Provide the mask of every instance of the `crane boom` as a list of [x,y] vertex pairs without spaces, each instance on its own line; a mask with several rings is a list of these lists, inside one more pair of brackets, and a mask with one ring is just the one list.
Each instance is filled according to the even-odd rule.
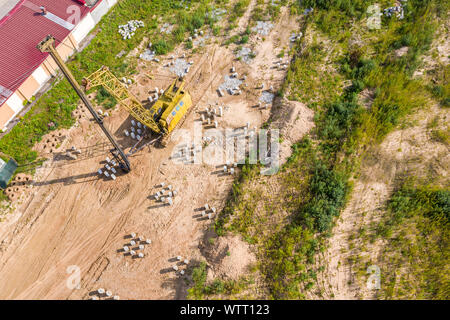
[[103,124],[103,120],[98,116],[85,93],[84,92],[56,50],[54,46],[55,38],[49,34],[45,39],[38,44],[37,47],[41,52],[48,52],[52,57],[63,73],[71,85],[88,109],[93,116],[95,120],[109,140],[114,147],[115,151],[114,155],[117,159],[122,169],[126,172],[131,171],[131,166],[129,160],[124,152]]
[[146,109],[139,101],[115,75],[110,71],[108,67],[104,66],[89,76],[82,80],[87,89],[94,87],[101,86],[117,100],[119,104],[127,110],[133,118],[134,118],[151,129],[154,133],[162,133],[162,130],[154,120],[149,110]]

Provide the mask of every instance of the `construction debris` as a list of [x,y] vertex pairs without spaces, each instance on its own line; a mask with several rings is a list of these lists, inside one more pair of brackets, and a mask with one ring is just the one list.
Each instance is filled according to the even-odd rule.
[[304,15],[308,15],[310,13],[314,11],[315,10],[311,7],[312,8],[308,8],[304,10]]
[[116,56],[116,58],[120,58],[128,52],[125,50],[121,50]]
[[390,17],[391,17],[395,14],[397,18],[401,20],[404,19],[404,7],[406,4],[407,0],[399,0],[403,2],[400,5],[389,7],[383,10],[385,16]]
[[263,91],[259,99],[262,103],[271,104],[272,104],[275,96],[272,92],[268,91]]
[[237,52],[236,56],[237,58],[241,58],[243,61],[249,64],[252,60],[254,58],[254,54],[250,48],[244,47],[239,51]]
[[181,59],[176,59],[170,69],[170,71],[177,75],[178,77],[182,77],[186,76],[189,71],[191,64],[186,61],[187,60]]
[[292,33],[289,39],[291,41],[289,42],[294,42],[301,38],[303,35],[302,31],[301,33],[300,31],[299,34]]
[[232,96],[240,91],[239,86],[244,82],[239,79],[238,78],[227,75],[225,75],[224,78],[224,83],[221,84],[218,89],[220,95],[222,96],[224,91],[229,92]]
[[160,29],[161,33],[170,34],[171,34],[174,27],[175,26],[168,24],[170,23],[165,23]]
[[226,9],[218,8],[213,8],[210,13],[206,13],[206,17],[209,17],[217,21],[221,20],[223,15],[227,12]]
[[147,49],[141,54],[139,55],[140,59],[147,61],[153,61],[155,58],[155,52],[149,49]]
[[263,21],[257,21],[257,25],[251,30],[261,35],[265,36],[268,35],[273,28],[274,26],[272,23]]

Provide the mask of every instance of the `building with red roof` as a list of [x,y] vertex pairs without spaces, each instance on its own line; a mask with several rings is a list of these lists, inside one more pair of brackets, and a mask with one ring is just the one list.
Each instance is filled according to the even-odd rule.
[[41,53],[35,46],[49,34],[53,35],[57,39],[56,47],[61,56],[65,59],[69,57],[78,49],[81,42],[100,20],[118,0],[89,0],[85,1],[73,0],[0,0],[0,128],[6,129],[8,125],[23,108],[26,101],[30,100],[57,71],[57,66],[48,53]]

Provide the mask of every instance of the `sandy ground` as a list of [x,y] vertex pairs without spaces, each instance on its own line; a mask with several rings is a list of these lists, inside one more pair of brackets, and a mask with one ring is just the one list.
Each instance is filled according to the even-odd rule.
[[[181,164],[169,159],[176,149],[176,141],[171,141],[166,148],[147,147],[130,157],[133,169],[131,173],[119,176],[116,181],[99,178],[95,173],[104,163],[109,147],[99,128],[90,119],[88,112],[81,107],[76,114],[80,121],[72,128],[61,132],[61,141],[52,146],[52,136],[45,137],[36,149],[50,158],[37,172],[31,185],[14,204],[16,209],[0,226],[0,299],[87,299],[94,290],[103,287],[123,299],[176,299],[185,297],[186,284],[182,277],[171,269],[176,263],[175,257],[180,256],[192,263],[203,258],[198,245],[212,221],[200,216],[199,209],[206,203],[220,211],[229,192],[234,176],[219,174],[216,165],[198,164]],[[213,41],[198,53],[187,58],[195,63],[187,77],[188,87],[196,106],[180,127],[190,132],[206,106],[218,102],[226,106],[224,116],[218,119],[220,128],[239,128],[250,122],[252,127],[261,125],[270,115],[270,109],[255,109],[260,92],[255,89],[257,82],[264,82],[267,88],[273,85],[276,89],[285,75],[285,70],[269,70],[281,48],[274,48],[274,42],[288,47],[290,33],[298,24],[284,11],[279,23],[265,41],[256,43],[254,35],[256,57],[250,65],[235,60],[232,49],[219,46]],[[130,90],[144,101],[154,87],[165,88],[170,82],[168,78],[142,79],[142,73],[169,74],[163,66],[168,59],[162,58],[160,64],[140,62],[138,68],[140,72]],[[134,144],[132,140],[124,136],[123,130],[129,128],[131,119],[125,111],[116,108],[105,120],[106,125],[126,151]],[[216,91],[233,65],[239,74],[247,74],[246,87],[242,95],[219,98]],[[145,258],[134,259],[119,250],[131,240],[127,237],[132,231],[153,241],[144,250]],[[151,198],[162,181],[172,185],[178,192],[172,206],[163,206]],[[72,274],[72,265],[80,268],[81,286],[74,289],[68,287],[76,274]],[[69,160],[64,151],[74,145],[83,152],[76,160]],[[179,47],[173,55],[178,56],[184,51]],[[187,267],[179,263],[179,271]]]

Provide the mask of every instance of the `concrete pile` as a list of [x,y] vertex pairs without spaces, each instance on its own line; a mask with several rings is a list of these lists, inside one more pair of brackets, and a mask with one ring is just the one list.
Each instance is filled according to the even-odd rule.
[[104,175],[107,178],[111,178],[112,180],[116,180],[116,177],[117,171],[115,168],[118,164],[113,158],[112,160],[108,157],[107,156],[105,160],[106,162],[105,166],[97,171],[98,175],[100,176]]
[[171,34],[174,27],[175,26],[168,24],[170,23],[165,23],[160,29],[161,33],[170,34]]
[[162,182],[160,185],[161,190],[157,192],[153,196],[155,200],[168,205],[170,206],[173,205],[174,198],[178,195],[178,191],[174,189],[172,185],[167,185],[169,186],[165,187],[165,182]]
[[263,36],[267,36],[273,28],[274,26],[272,23],[263,21],[257,21],[257,25],[251,30]]
[[236,77],[237,76],[231,75],[225,75],[224,78],[224,82],[219,86],[218,90],[220,95],[223,95],[224,92],[228,92],[230,95],[241,94],[240,85],[244,82]]
[[209,17],[217,21],[221,20],[224,14],[227,12],[226,9],[216,8],[212,8],[211,12],[206,13],[206,14],[207,19]]
[[170,71],[177,75],[179,77],[183,77],[187,75],[193,63],[191,62],[187,62],[186,60],[182,59],[176,59],[173,63],[171,67],[170,66]]
[[99,300],[100,298],[104,298],[108,300],[120,300],[120,297],[117,295],[113,295],[113,293],[109,290],[105,290],[104,288],[100,288],[91,296],[91,300]]
[[383,10],[385,16],[390,17],[391,17],[395,14],[397,18],[401,20],[404,19],[404,7],[406,4],[407,0],[399,0],[403,2],[399,5],[390,7]]
[[259,99],[260,102],[266,104],[272,104],[275,96],[274,93],[273,93],[269,91],[263,91]]
[[119,30],[118,32],[122,35],[123,39],[123,40],[130,39],[131,39],[131,37],[135,35],[135,32],[138,28],[143,27],[145,26],[144,22],[143,22],[139,20],[129,20],[127,24],[119,26]]
[[254,54],[250,48],[244,47],[239,51],[237,52],[236,57],[239,58],[240,58],[245,62],[249,64],[252,60],[254,56]]
[[132,120],[131,121],[131,125],[129,129],[127,130],[126,128],[124,131],[125,136],[130,137],[134,140],[136,140],[138,141],[146,134],[147,128],[138,121],[135,121],[134,119]]
[[[123,250],[124,255],[129,255],[134,258],[144,258],[144,252],[143,252],[146,246],[151,244],[153,242],[149,239],[147,239],[142,236],[137,236],[135,232],[132,232],[128,237],[132,239],[122,247],[122,252]],[[140,251],[142,252],[135,252],[137,251],[141,250]]]

